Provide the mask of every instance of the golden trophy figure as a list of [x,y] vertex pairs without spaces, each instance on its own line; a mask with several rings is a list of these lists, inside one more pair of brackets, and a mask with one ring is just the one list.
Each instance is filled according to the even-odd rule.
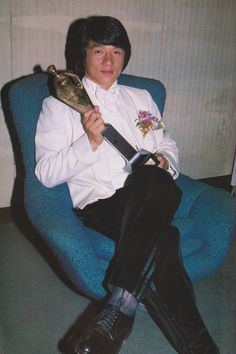
[[78,75],[65,71],[57,71],[54,65],[50,65],[46,71],[54,77],[53,84],[55,92],[56,98],[74,109],[82,114],[88,110],[93,107],[93,105],[80,79]]

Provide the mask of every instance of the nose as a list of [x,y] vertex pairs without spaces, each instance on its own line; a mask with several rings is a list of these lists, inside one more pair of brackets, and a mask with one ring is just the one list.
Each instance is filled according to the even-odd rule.
[[103,63],[108,64],[112,64],[113,60],[112,53],[108,52],[105,52],[103,59]]

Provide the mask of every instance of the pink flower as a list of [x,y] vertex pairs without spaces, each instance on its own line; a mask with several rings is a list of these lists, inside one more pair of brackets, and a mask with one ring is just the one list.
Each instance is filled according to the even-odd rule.
[[153,130],[163,129],[164,128],[164,124],[161,118],[160,118],[153,116],[152,115],[149,111],[142,111],[140,110],[138,115],[136,126],[142,131],[144,138],[151,128]]

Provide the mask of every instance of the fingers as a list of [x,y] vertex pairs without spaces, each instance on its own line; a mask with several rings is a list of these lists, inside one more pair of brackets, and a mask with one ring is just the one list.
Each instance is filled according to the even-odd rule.
[[86,132],[90,131],[94,132],[94,130],[96,130],[100,127],[104,129],[104,121],[103,121],[101,113],[100,114],[98,106],[95,106],[95,107],[91,109],[84,113],[82,121],[83,126]]
[[105,125],[100,112],[98,106],[95,106],[95,107],[89,110],[83,114],[82,122],[84,129],[88,136],[88,138],[93,149],[94,150],[102,143],[103,139],[102,131],[104,130],[105,126]]
[[167,159],[160,153],[156,153],[155,156],[159,162],[158,167],[162,168],[166,170],[168,169],[169,165],[169,163]]

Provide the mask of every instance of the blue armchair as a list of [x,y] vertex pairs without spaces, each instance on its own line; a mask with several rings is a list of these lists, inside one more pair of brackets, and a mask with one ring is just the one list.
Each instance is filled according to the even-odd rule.
[[[24,204],[27,215],[38,232],[38,236],[43,238],[62,270],[78,291],[89,297],[96,299],[104,297],[106,293],[102,284],[108,264],[114,252],[114,243],[105,236],[86,227],[76,217],[72,211],[72,205],[66,184],[50,189],[41,185],[34,174],[35,160],[34,139],[37,120],[41,107],[43,99],[49,95],[47,74],[41,73],[22,78],[13,83],[9,90],[9,99],[11,115],[17,132],[22,154],[25,171],[24,186]],[[185,266],[192,281],[196,281],[206,276],[221,264],[229,249],[233,232],[235,217],[235,202],[229,193],[190,178],[182,174],[176,181],[183,193],[183,198],[172,223],[179,228],[181,236],[181,246]],[[120,83],[136,87],[146,88],[151,94],[163,114],[165,99],[165,87],[157,80],[127,75],[123,74],[120,79]]]

